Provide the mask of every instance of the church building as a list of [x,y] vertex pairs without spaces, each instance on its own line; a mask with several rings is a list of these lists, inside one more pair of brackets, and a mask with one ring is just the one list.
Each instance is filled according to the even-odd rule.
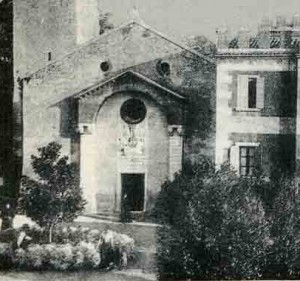
[[16,85],[14,95],[15,108],[19,109],[22,119],[21,147],[22,174],[32,176],[31,155],[37,153],[37,149],[53,141],[62,144],[62,155],[67,155],[70,160],[78,164],[80,175],[80,185],[87,203],[85,212],[89,214],[118,215],[122,210],[121,206],[125,201],[133,215],[140,216],[151,209],[155,198],[165,181],[173,178],[175,173],[181,170],[183,159],[186,153],[185,138],[185,121],[190,90],[196,85],[209,83],[208,67],[214,67],[214,62],[208,58],[175,42],[163,34],[148,26],[135,14],[130,22],[99,35],[98,25],[99,15],[96,8],[98,1],[88,0],[83,8],[81,0],[60,1],[56,0],[47,1],[47,5],[34,0],[22,0],[15,3],[15,71]]

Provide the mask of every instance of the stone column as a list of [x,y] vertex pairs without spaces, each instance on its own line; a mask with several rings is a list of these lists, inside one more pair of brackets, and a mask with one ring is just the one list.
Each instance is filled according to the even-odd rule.
[[174,174],[182,169],[182,163],[183,137],[182,139],[183,133],[183,129],[181,125],[170,125],[169,127],[168,125],[169,143],[169,176],[170,180],[174,180]]

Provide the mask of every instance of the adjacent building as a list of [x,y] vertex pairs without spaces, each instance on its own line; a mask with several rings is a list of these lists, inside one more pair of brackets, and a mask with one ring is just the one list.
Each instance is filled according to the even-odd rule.
[[226,30],[218,30],[217,74],[216,131],[216,164],[229,162],[241,176],[252,176],[256,168],[261,168],[268,176],[275,177],[284,173],[294,174],[299,160],[299,133],[300,119],[299,102],[300,92],[297,86],[299,79],[299,50],[300,28],[299,19],[295,17],[292,23],[288,23],[282,18],[278,18],[276,24],[264,19],[256,35],[252,36],[248,30],[242,29],[236,37],[230,39]]

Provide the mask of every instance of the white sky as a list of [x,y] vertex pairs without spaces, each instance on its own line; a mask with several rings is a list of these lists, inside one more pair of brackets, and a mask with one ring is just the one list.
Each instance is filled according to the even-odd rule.
[[117,25],[129,20],[133,6],[137,6],[141,17],[147,24],[164,33],[179,38],[194,35],[205,35],[214,42],[216,38],[215,33],[217,27],[225,25],[234,32],[237,32],[241,26],[247,27],[254,31],[263,16],[268,16],[273,19],[277,16],[287,16],[291,18],[293,15],[300,14],[300,0],[100,0],[100,8],[105,12],[111,12],[113,15],[113,22]]

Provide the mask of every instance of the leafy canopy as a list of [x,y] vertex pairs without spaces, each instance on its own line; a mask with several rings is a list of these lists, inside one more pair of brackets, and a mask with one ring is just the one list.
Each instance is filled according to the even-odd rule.
[[84,209],[85,202],[82,197],[82,193],[79,184],[79,176],[77,165],[68,161],[68,157],[64,156],[60,156],[61,145],[55,142],[51,142],[46,146],[38,149],[38,156],[31,155],[32,163],[32,168],[37,178],[32,178],[24,176],[22,180],[22,185],[20,193],[19,204],[20,209],[26,213],[26,215],[43,227],[50,227],[62,221],[69,222],[78,216]]

